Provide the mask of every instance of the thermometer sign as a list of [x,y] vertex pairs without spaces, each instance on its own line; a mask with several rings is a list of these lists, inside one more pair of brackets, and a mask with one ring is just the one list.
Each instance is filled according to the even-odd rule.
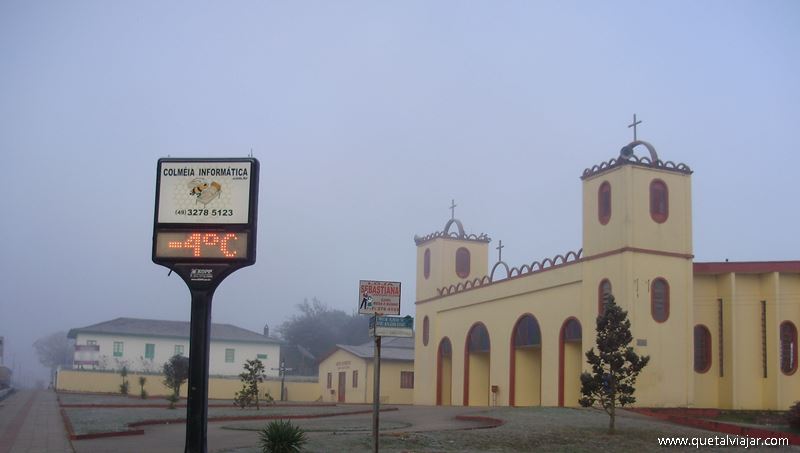
[[247,259],[248,255],[248,233],[198,231],[166,232],[157,232],[156,245],[156,257],[171,258],[203,258],[226,259]]
[[157,166],[152,257],[153,261],[176,270],[174,266],[181,264],[218,264],[229,263],[236,268],[254,264],[256,256],[256,230],[259,163],[255,158],[218,159],[214,158],[161,158]]

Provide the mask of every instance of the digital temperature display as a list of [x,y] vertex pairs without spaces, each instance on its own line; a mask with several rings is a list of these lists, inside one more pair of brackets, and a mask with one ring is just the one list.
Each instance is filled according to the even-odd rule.
[[189,231],[173,232],[157,231],[156,236],[156,242],[155,257],[160,258],[222,259],[248,259],[248,232],[202,231]]

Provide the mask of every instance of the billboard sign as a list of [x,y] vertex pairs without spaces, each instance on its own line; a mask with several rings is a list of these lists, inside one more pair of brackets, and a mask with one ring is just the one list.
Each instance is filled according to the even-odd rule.
[[360,280],[359,285],[359,314],[376,315],[400,315],[401,282]]

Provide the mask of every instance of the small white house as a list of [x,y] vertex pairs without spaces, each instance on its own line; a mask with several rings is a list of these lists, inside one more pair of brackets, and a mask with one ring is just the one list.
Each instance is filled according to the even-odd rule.
[[[70,330],[67,337],[75,340],[74,367],[86,369],[117,370],[125,366],[131,371],[160,372],[164,363],[177,354],[189,356],[190,322],[126,318],[117,319]],[[259,358],[264,365],[267,375],[277,376],[280,359],[281,340],[228,324],[212,324],[211,330],[209,374],[213,376],[236,376],[242,372],[245,360]]]

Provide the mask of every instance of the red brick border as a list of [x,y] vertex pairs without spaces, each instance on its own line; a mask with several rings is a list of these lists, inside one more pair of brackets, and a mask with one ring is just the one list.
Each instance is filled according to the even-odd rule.
[[776,431],[702,419],[697,417],[703,417],[716,416],[720,414],[720,410],[714,409],[692,409],[688,408],[684,409],[677,408],[673,409],[663,409],[629,408],[627,410],[662,420],[686,426],[738,436],[747,436],[755,438],[788,438],[791,445],[800,445],[800,435],[782,431]]
[[[209,417],[207,422],[234,421],[266,420],[283,419],[307,419],[331,417],[349,415],[369,414],[373,412],[371,409],[329,414],[287,415],[264,415],[242,416]],[[69,439],[74,440],[84,440],[145,434],[144,429],[131,429],[124,431],[118,431],[94,433],[82,434],[75,434],[72,424],[63,407],[60,411]],[[183,418],[145,420],[128,424],[128,428],[134,428],[151,425],[159,425],[177,423],[185,423],[187,418]],[[398,411],[396,407],[381,409],[381,412]]]
[[458,430],[469,430],[482,429],[495,428],[504,425],[505,421],[503,420],[485,416],[456,415],[454,419],[461,421],[468,421],[481,422],[486,423],[485,425],[473,427],[461,428]]

